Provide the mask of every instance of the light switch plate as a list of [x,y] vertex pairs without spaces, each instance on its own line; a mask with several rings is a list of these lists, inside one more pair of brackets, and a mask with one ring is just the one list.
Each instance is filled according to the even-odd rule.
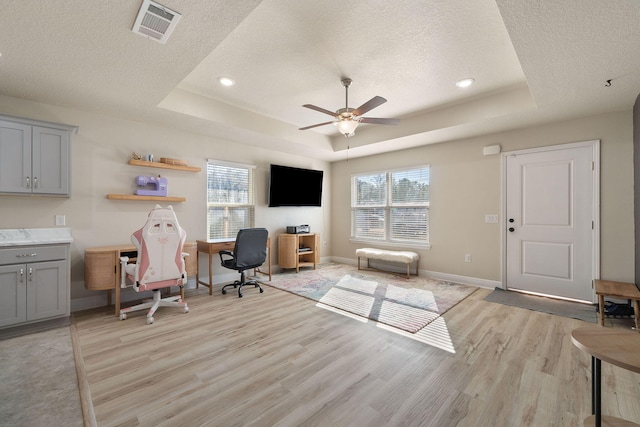
[[55,215],[55,225],[58,226],[62,226],[66,225],[66,219],[65,215]]
[[486,214],[485,217],[485,223],[498,223],[499,216],[496,214]]

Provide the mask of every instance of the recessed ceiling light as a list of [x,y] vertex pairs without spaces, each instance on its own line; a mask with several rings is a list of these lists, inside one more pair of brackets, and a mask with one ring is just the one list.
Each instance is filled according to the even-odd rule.
[[456,82],[456,86],[460,88],[466,88],[470,86],[474,83],[475,79],[471,78],[465,78]]
[[218,81],[221,85],[229,87],[229,86],[233,86],[235,83],[236,82],[232,79],[228,77],[220,77],[219,76]]

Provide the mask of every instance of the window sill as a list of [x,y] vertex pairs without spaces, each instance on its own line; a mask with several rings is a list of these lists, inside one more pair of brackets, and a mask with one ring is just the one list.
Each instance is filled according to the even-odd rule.
[[409,248],[412,249],[431,250],[431,244],[425,243],[421,244],[413,242],[391,242],[380,240],[369,240],[353,238],[349,238],[351,243],[364,244],[370,245],[378,247],[401,248],[405,249]]

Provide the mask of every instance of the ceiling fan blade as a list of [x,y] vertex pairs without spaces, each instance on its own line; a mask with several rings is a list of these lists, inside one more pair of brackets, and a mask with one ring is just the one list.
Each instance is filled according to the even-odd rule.
[[305,104],[302,106],[319,112],[321,112],[330,115],[334,117],[337,117],[337,114],[326,109],[309,104]]
[[386,125],[395,125],[399,124],[400,120],[401,119],[393,118],[370,118],[366,117],[368,118],[360,118],[360,122],[363,123],[381,124]]
[[352,113],[357,116],[360,116],[382,104],[388,101],[384,97],[376,96],[371,99],[353,111]]
[[298,129],[301,130],[305,130],[317,127],[322,126],[333,123],[333,121],[328,121],[330,122],[326,122],[312,125],[300,128]]

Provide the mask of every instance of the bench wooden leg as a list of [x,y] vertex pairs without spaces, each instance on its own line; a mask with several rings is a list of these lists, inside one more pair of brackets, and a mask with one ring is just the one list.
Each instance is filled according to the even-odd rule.
[[637,300],[633,300],[634,308],[634,313],[635,327],[636,331],[640,331],[639,321],[640,311],[640,302]]

